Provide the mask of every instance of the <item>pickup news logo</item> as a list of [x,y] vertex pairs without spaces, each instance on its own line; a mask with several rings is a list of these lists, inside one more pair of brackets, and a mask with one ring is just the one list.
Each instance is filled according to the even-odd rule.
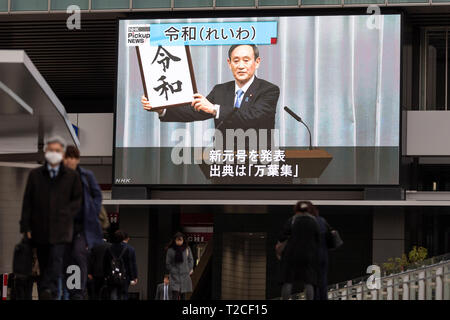
[[149,40],[150,38],[150,25],[131,25],[133,26],[128,26],[127,41],[127,46],[138,46],[143,44]]

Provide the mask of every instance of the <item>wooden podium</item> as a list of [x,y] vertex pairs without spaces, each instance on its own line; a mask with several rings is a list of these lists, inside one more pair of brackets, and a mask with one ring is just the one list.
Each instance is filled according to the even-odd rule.
[[[331,161],[333,157],[325,150],[316,148],[311,150],[307,149],[285,149],[285,162],[280,162],[279,165],[286,164],[292,165],[294,173],[295,166],[298,165],[298,178],[319,178]],[[292,183],[293,177],[266,177],[268,176],[260,177],[250,177],[246,176],[240,177],[210,177],[210,165],[203,161],[199,165],[202,172],[208,180],[213,180],[213,183],[222,183],[226,184],[229,183],[236,184],[247,183],[251,184],[256,183],[273,183],[278,184],[283,183],[287,184]],[[203,160],[208,159],[208,155],[203,152]],[[248,165],[248,161],[244,164]]]
[[304,150],[291,150],[287,149],[289,150],[285,150],[286,159],[286,163],[293,165],[298,165],[299,169],[299,178],[319,178],[332,159],[332,156],[326,151],[322,149]]

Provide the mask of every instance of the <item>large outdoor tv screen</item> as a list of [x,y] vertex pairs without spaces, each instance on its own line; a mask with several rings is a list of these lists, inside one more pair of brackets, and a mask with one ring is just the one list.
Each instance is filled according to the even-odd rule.
[[394,185],[399,183],[400,52],[401,38],[401,16],[392,14],[375,17],[364,15],[224,18],[121,20],[119,26],[118,67],[114,165],[114,183],[137,185],[252,185],[258,184],[311,185]]

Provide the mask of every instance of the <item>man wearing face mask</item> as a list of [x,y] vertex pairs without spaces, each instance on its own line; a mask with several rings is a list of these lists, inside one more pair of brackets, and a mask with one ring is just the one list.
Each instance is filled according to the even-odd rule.
[[24,195],[20,228],[25,237],[31,239],[33,246],[36,247],[40,271],[39,287],[39,298],[43,300],[57,299],[58,279],[63,275],[63,260],[66,248],[73,238],[74,218],[79,210],[82,202],[82,188],[79,176],[76,172],[65,167],[62,163],[65,146],[65,141],[60,137],[55,136],[47,140],[44,151],[46,161],[44,165],[31,171],[29,175]]

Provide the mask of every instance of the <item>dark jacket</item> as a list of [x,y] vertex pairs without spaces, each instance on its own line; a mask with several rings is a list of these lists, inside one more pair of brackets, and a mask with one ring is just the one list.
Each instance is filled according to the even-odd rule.
[[113,256],[119,258],[120,254],[124,248],[126,250],[122,257],[124,266],[126,273],[128,283],[132,280],[131,265],[129,252],[128,247],[125,243],[121,242],[122,243],[115,243],[110,246],[106,251],[104,257],[104,274],[107,275],[111,274],[111,263]]
[[[156,296],[155,294],[155,300],[164,300],[164,283],[162,283],[157,286]],[[172,300],[173,298],[173,289],[169,282],[168,293],[168,300]]]
[[82,187],[78,173],[61,165],[57,176],[52,180],[47,169],[47,163],[45,165],[32,170],[29,175],[23,200],[22,215],[20,223],[20,229],[22,233],[31,231],[33,242],[39,244],[71,243],[73,236],[74,218],[81,207],[82,197]]
[[92,275],[97,278],[103,278],[105,277],[104,270],[104,266],[105,254],[108,249],[111,245],[111,244],[105,241],[101,241],[103,242],[97,245],[92,248],[89,254],[89,260],[88,273]]
[[[216,129],[220,124],[220,129],[225,140],[226,134],[226,129],[241,129],[245,131],[250,128],[255,129],[265,129],[270,130],[275,128],[275,118],[277,103],[280,92],[279,87],[267,81],[255,77],[253,82],[243,96],[240,107],[229,117],[234,108],[235,94],[235,81],[232,81],[216,85],[208,95],[207,100],[214,104],[220,105],[219,119],[215,119],[215,123]],[[187,122],[203,120],[213,118],[213,115],[201,111],[197,112],[191,105],[183,107],[166,109],[166,114],[159,120],[170,122]]]
[[[303,283],[317,285],[319,273],[319,259],[320,231],[316,218],[308,214],[301,214],[292,217],[287,221],[279,240],[281,242],[288,240],[287,244],[283,252],[281,260],[281,279],[283,283]],[[292,219],[295,219],[293,223]]]
[[136,252],[134,248],[135,247],[133,247],[127,243],[123,243],[127,246],[129,254],[130,263],[131,271],[130,269],[131,278],[129,279],[133,280],[138,278],[138,273],[136,257]]
[[99,219],[99,215],[102,204],[102,195],[101,190],[92,172],[81,167],[78,167],[83,189],[83,204],[81,210],[82,210],[83,224],[83,229],[89,249],[93,248],[96,244],[101,244],[103,240],[103,234]]

